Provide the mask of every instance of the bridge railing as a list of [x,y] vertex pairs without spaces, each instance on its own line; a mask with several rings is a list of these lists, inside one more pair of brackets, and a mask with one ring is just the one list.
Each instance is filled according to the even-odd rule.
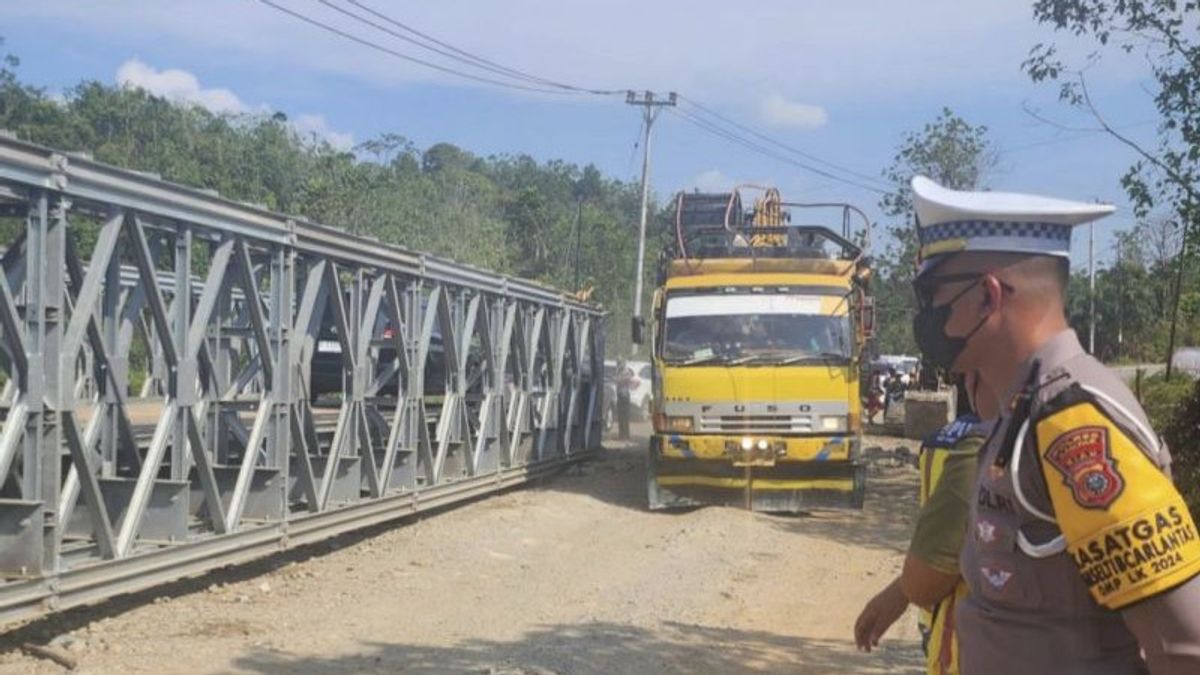
[[[83,603],[519,484],[600,447],[604,343],[602,312],[543,285],[444,260],[66,153],[2,137],[0,141],[0,217],[20,220],[19,234],[0,257],[0,371],[6,379],[0,442],[0,621]],[[337,386],[332,396],[316,397],[318,385],[327,390],[330,371]],[[138,392],[130,392],[134,370],[147,379]]]

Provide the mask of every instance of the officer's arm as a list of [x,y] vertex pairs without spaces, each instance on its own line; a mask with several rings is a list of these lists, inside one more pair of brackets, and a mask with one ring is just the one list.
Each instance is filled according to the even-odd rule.
[[1122,616],[1144,650],[1147,662],[1153,673],[1196,673],[1200,668],[1200,575],[1177,587],[1122,609]]
[[1155,673],[1200,672],[1200,551],[1200,541],[1192,515],[1175,486],[1139,446],[1093,402],[1079,397],[1060,402],[1042,415],[1035,426],[1042,469],[1057,521],[1067,540],[1068,549],[1094,599],[1105,607],[1121,611]]

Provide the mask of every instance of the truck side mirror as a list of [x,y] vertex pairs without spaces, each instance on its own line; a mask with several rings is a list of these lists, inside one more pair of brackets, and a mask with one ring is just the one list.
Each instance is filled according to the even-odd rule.
[[859,324],[861,329],[861,333],[864,339],[869,339],[875,337],[876,324],[875,326],[876,316],[875,305],[873,296],[864,296],[861,298]]
[[641,317],[633,317],[631,321],[631,338],[633,343],[639,345],[643,344],[644,340],[644,319]]

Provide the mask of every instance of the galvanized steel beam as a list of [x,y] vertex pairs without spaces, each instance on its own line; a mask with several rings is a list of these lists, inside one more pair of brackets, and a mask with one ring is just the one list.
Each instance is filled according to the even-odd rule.
[[[0,195],[6,212],[24,215],[24,231],[0,257],[0,368],[5,379],[0,436],[0,622],[99,599],[516,485],[599,448],[604,338],[602,312],[549,287],[394,246],[65,153],[0,136]],[[134,374],[146,378],[138,393],[130,391]],[[94,231],[84,252],[78,235]]]

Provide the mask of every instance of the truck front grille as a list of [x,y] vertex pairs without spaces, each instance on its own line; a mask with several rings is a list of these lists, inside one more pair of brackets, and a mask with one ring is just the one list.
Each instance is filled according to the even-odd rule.
[[700,433],[767,434],[809,433],[813,431],[812,415],[766,414],[748,414],[740,415],[700,416]]

